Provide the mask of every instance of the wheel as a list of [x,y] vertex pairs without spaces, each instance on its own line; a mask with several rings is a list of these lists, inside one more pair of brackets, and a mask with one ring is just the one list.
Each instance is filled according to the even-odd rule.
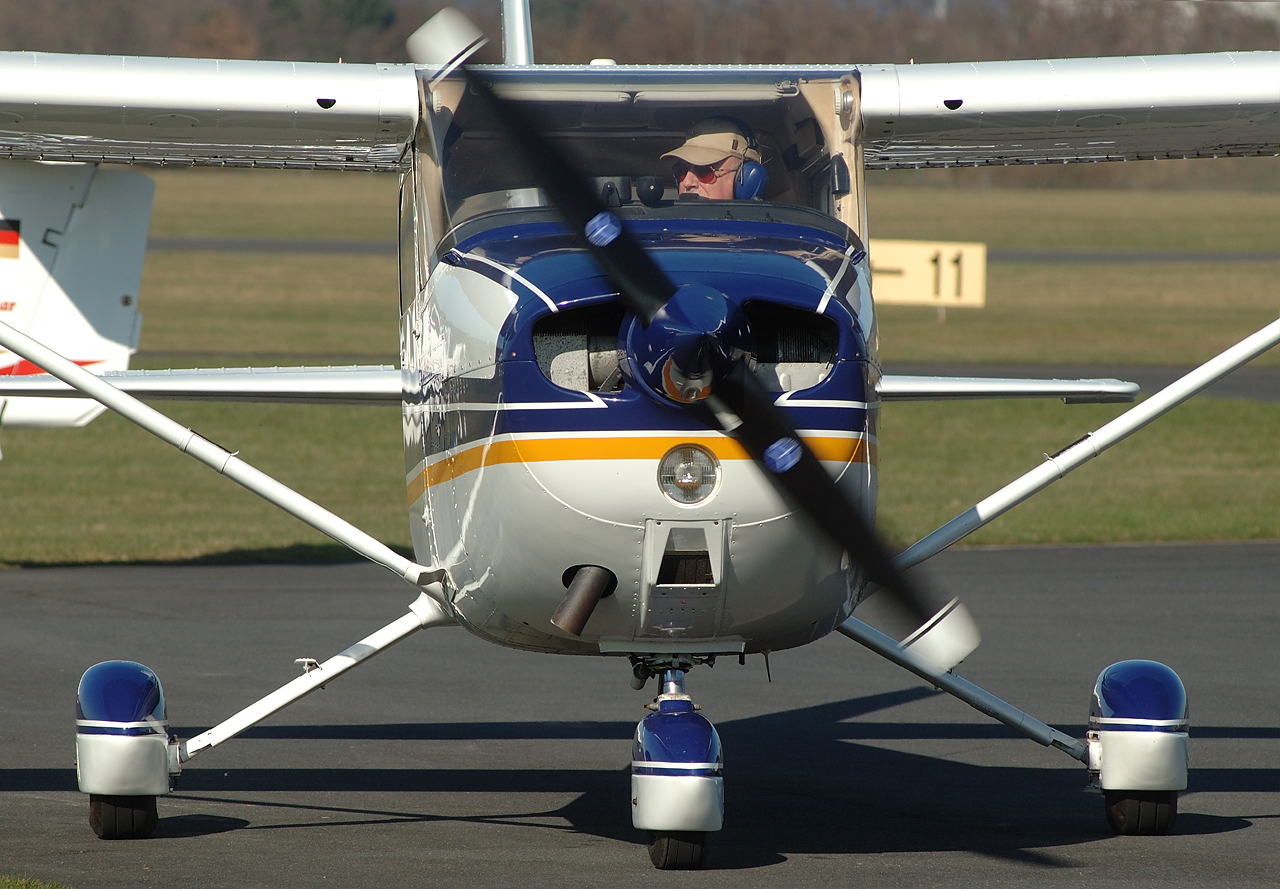
[[99,838],[106,840],[146,838],[155,830],[158,820],[155,796],[107,796],[90,794],[89,821],[91,828]]
[[704,865],[707,836],[707,832],[670,832],[650,831],[649,854],[655,868],[666,870],[688,870],[699,869]]
[[1108,822],[1118,835],[1167,835],[1173,829],[1177,813],[1177,791],[1105,791],[1104,795]]

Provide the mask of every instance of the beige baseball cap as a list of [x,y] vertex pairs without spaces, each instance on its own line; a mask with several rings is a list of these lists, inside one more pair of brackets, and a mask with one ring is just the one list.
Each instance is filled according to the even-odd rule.
[[690,130],[684,144],[677,148],[662,155],[662,159],[679,159],[694,165],[710,165],[731,156],[759,162],[760,158],[759,152],[748,147],[749,141],[737,126],[725,119],[711,118],[698,123]]

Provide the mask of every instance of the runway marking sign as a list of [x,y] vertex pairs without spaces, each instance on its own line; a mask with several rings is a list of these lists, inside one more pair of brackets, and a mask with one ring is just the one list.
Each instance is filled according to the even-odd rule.
[[929,305],[944,308],[979,308],[985,306],[986,245],[981,243],[915,241],[870,239],[869,246],[874,297],[879,304]]

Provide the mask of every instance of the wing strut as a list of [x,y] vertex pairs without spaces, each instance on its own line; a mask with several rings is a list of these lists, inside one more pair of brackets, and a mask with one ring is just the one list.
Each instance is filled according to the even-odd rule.
[[905,570],[937,554],[1046,488],[1051,484],[1163,415],[1280,342],[1280,320],[1263,328],[1061,451],[1047,458],[1045,462],[933,531],[897,556],[894,562],[899,570]]
[[405,558],[368,534],[224,449],[134,398],[9,325],[0,322],[0,345],[48,372],[166,442],[373,562],[386,568],[421,589],[451,613],[451,608],[438,582],[444,575],[443,569],[424,566]]

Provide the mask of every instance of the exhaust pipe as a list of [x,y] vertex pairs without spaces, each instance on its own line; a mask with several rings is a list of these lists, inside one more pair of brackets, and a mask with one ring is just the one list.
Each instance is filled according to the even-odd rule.
[[616,589],[617,579],[611,571],[600,566],[585,565],[574,567],[565,572],[567,593],[550,621],[554,626],[575,637],[579,637],[600,599],[609,595]]

